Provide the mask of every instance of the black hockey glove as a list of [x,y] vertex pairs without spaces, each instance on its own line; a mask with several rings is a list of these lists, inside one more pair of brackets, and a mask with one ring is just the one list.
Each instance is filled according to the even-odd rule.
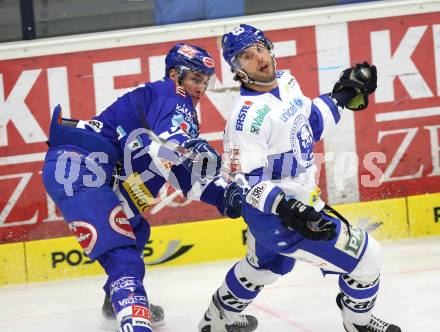
[[[364,110],[368,105],[368,96],[376,90],[377,86],[377,71],[375,66],[370,66],[368,62],[363,62],[363,63],[347,69],[342,72],[339,79],[336,83],[331,94],[337,101],[339,106],[342,106],[354,111]],[[347,101],[346,95],[350,96]],[[355,91],[347,91],[346,89],[351,90]]]
[[285,226],[293,230],[298,232],[306,238],[317,241],[328,241],[333,239],[336,235],[336,225],[330,221],[323,219],[322,214],[314,210],[314,208],[310,206],[302,204],[301,202],[293,198],[292,198],[287,201],[283,198],[277,207],[276,211]]
[[223,215],[233,219],[239,218],[242,214],[242,205],[241,190],[239,186],[235,182],[231,182],[226,186],[223,197],[223,202],[224,208]]
[[212,179],[218,174],[221,167],[221,156],[217,153],[215,149],[209,145],[207,141],[201,138],[191,138],[183,142],[181,146],[184,148],[192,151],[192,156],[188,158],[183,161],[183,166],[191,171],[192,175],[199,177],[202,179]]

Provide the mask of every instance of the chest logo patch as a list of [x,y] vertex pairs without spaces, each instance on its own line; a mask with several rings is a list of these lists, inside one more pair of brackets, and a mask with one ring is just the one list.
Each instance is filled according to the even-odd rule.
[[290,136],[290,140],[293,152],[296,159],[299,164],[305,168],[311,166],[314,160],[313,153],[314,142],[315,143],[310,126],[306,117],[302,115],[298,115],[295,119],[294,125]]
[[264,107],[256,111],[256,115],[253,119],[251,125],[250,132],[258,135],[260,132],[261,127],[264,121],[267,114],[269,113],[270,109],[267,105],[264,105]]
[[198,136],[199,132],[198,122],[196,117],[194,114],[195,110],[191,110],[186,107],[186,105],[180,105],[176,105],[175,113],[172,118],[172,125],[180,128],[192,137]]

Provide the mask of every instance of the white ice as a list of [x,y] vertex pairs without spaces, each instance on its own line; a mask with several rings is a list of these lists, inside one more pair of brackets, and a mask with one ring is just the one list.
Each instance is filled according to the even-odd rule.
[[[375,310],[377,317],[399,324],[404,332],[440,332],[440,236],[422,239],[399,241],[384,243],[385,263],[382,275],[381,291]],[[0,288],[0,332],[100,332],[101,317],[100,310],[103,298],[101,287],[104,281],[104,276],[4,287]],[[259,319],[258,331],[277,332],[291,331],[304,332],[343,331],[339,312],[335,304],[335,296],[338,291],[336,275],[323,278],[318,269],[303,263],[298,263],[293,272],[283,277],[273,285],[265,287],[247,311]],[[162,305],[166,312],[166,325],[158,329],[159,332],[183,332],[196,331],[197,324],[209,302],[212,292],[217,288],[233,261],[223,261],[214,263],[168,268],[160,268],[149,271],[145,281],[150,299],[153,303]]]

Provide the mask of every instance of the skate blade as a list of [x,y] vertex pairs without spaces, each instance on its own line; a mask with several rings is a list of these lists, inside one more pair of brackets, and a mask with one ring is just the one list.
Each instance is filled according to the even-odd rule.
[[[101,325],[100,323],[100,328],[101,330],[112,331],[116,331],[118,328],[116,319],[102,318]],[[158,328],[163,326],[167,323],[166,322],[165,320],[163,320],[156,322],[152,322],[151,324],[153,328]]]

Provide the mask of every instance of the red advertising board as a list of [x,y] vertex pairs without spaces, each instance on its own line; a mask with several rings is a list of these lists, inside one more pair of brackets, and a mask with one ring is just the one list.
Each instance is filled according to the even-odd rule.
[[[81,119],[88,119],[100,111],[125,90],[147,81],[160,78],[163,73],[163,57],[175,42],[105,49],[0,61],[0,243],[54,237],[67,234],[68,230],[53,203],[46,195],[41,179],[41,169],[44,156],[51,110],[56,104],[61,103],[66,116]],[[440,96],[440,13],[418,15],[360,21],[340,24],[340,35],[328,38],[348,38],[348,64],[366,60],[377,65],[379,74],[378,89],[367,110],[355,114],[355,137],[346,140],[354,140],[359,159],[364,161],[369,152],[380,152],[379,158],[370,160],[383,176],[374,178],[370,168],[361,163],[357,175],[359,186],[359,198],[363,201],[431,192],[440,192]],[[316,37],[316,26],[268,31],[267,35],[284,53],[277,61],[277,68],[290,70],[300,83],[304,94],[312,98],[320,93],[317,55],[320,39]],[[221,136],[227,115],[238,92],[226,65],[222,61],[217,39],[212,37],[187,41],[205,48],[211,53],[217,65],[217,84],[201,101],[200,112],[202,134],[209,138],[216,148],[221,149]],[[215,208],[196,202],[189,202],[179,196],[172,195],[162,205],[151,208],[148,217],[153,225],[216,218],[220,216]],[[324,199],[330,194],[326,187],[326,167],[321,167],[320,184]],[[364,186],[364,178],[373,179],[375,186]],[[315,152],[323,152],[323,145],[319,143]],[[170,195],[172,191],[164,188],[162,196]]]
[[[376,149],[384,153],[387,161],[377,164],[384,174],[379,187],[360,186],[360,196],[362,201],[391,197],[399,197],[416,194],[440,192],[440,166],[439,162],[440,150],[440,55],[439,51],[440,41],[440,13],[429,14],[379,19],[349,24],[350,45],[359,45],[361,41],[365,41],[361,47],[350,47],[353,62],[361,61],[366,58],[378,65],[379,73],[378,88],[367,111],[356,116],[356,145],[360,156]],[[360,175],[368,173],[363,167],[360,171]]]

